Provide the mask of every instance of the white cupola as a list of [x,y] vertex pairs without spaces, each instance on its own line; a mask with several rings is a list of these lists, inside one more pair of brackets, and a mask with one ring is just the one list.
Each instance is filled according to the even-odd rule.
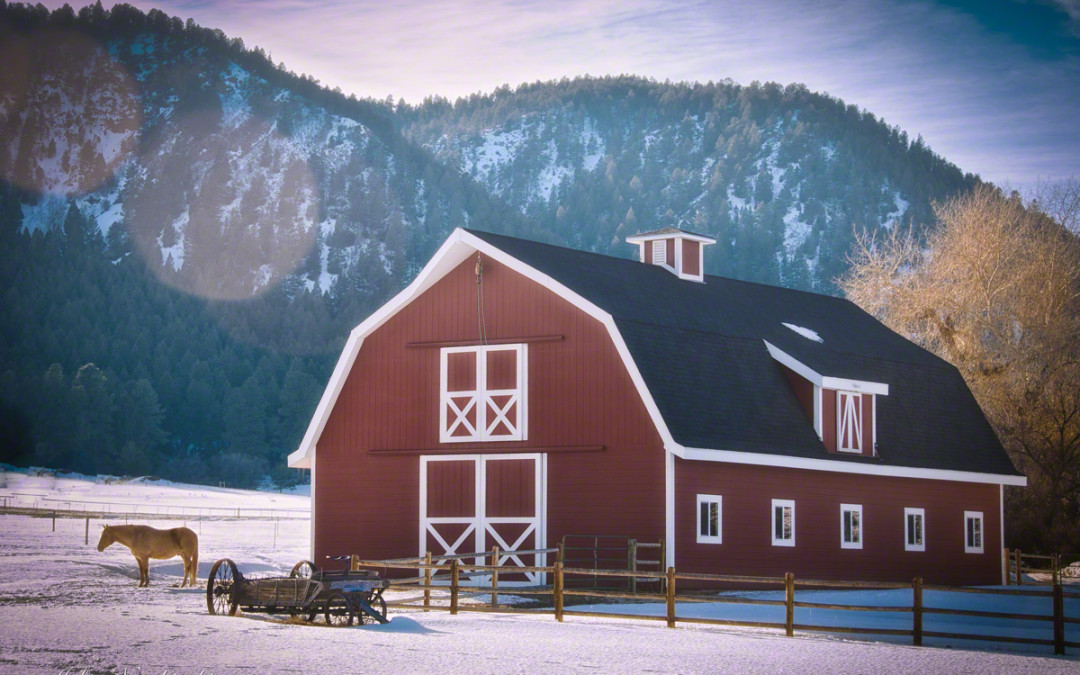
[[671,227],[667,227],[655,231],[637,234],[627,237],[627,243],[639,245],[639,258],[641,262],[663,267],[676,275],[681,279],[703,282],[703,258],[704,246],[716,243],[714,238]]

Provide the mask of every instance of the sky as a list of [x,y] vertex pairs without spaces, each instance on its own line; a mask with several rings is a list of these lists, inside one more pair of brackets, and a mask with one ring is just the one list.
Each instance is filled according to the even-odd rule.
[[248,47],[261,47],[291,70],[360,97],[393,98],[415,103],[432,94],[452,99],[504,85],[582,75],[630,74],[671,81],[799,82],[870,111],[914,137],[921,135],[931,148],[963,169],[1006,187],[1025,189],[1045,181],[1080,175],[1080,0],[685,0],[471,0],[436,2],[417,0],[131,0],[144,11],[155,8],[241,38]]

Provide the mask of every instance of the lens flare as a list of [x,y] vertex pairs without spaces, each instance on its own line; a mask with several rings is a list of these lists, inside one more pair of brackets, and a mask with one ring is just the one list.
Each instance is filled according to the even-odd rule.
[[30,191],[63,195],[75,195],[90,192],[109,180],[120,163],[134,151],[142,117],[140,101],[131,75],[99,45],[89,38],[69,30],[45,29],[26,37],[8,34],[0,45],[0,140],[0,178]]
[[266,291],[299,266],[314,245],[319,207],[319,192],[302,150],[276,131],[270,123],[250,115],[224,122],[221,110],[210,110],[173,118],[155,132],[139,162],[145,173],[128,201],[126,225],[148,265],[163,282],[186,292],[209,299],[232,300],[251,298]]

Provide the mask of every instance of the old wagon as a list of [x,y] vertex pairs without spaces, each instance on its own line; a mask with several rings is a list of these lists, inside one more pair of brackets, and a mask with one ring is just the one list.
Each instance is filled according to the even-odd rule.
[[371,570],[343,571],[318,570],[311,561],[301,561],[294,566],[288,577],[262,578],[246,578],[231,559],[221,559],[214,563],[208,577],[206,599],[209,613],[235,615],[237,611],[286,614],[313,623],[321,615],[328,626],[350,626],[355,621],[360,624],[367,622],[386,623],[386,603],[381,594],[390,583]]

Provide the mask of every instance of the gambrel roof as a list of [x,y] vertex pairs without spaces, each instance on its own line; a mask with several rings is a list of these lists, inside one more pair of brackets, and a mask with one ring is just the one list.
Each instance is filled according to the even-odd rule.
[[[667,448],[675,457],[831,471],[1021,485],[1027,480],[1015,469],[956,368],[891,331],[850,302],[840,298],[706,275],[703,283],[681,279],[662,267],[479,231],[455,230],[410,285],[353,330],[299,448],[289,456],[289,466],[310,466],[318,440],[365,337],[457,265],[478,252],[497,259],[569,301],[604,323]],[[877,396],[877,457],[828,453],[783,373],[780,362],[820,385],[886,394]]]
[[[473,230],[468,232],[558,282],[611,315],[675,442],[685,447],[855,463],[1019,476],[956,368],[892,331],[846,299],[707,275],[704,283],[688,282],[657,266]],[[888,396],[878,396],[878,456],[874,458],[827,453],[768,347],[825,377],[888,385]]]

